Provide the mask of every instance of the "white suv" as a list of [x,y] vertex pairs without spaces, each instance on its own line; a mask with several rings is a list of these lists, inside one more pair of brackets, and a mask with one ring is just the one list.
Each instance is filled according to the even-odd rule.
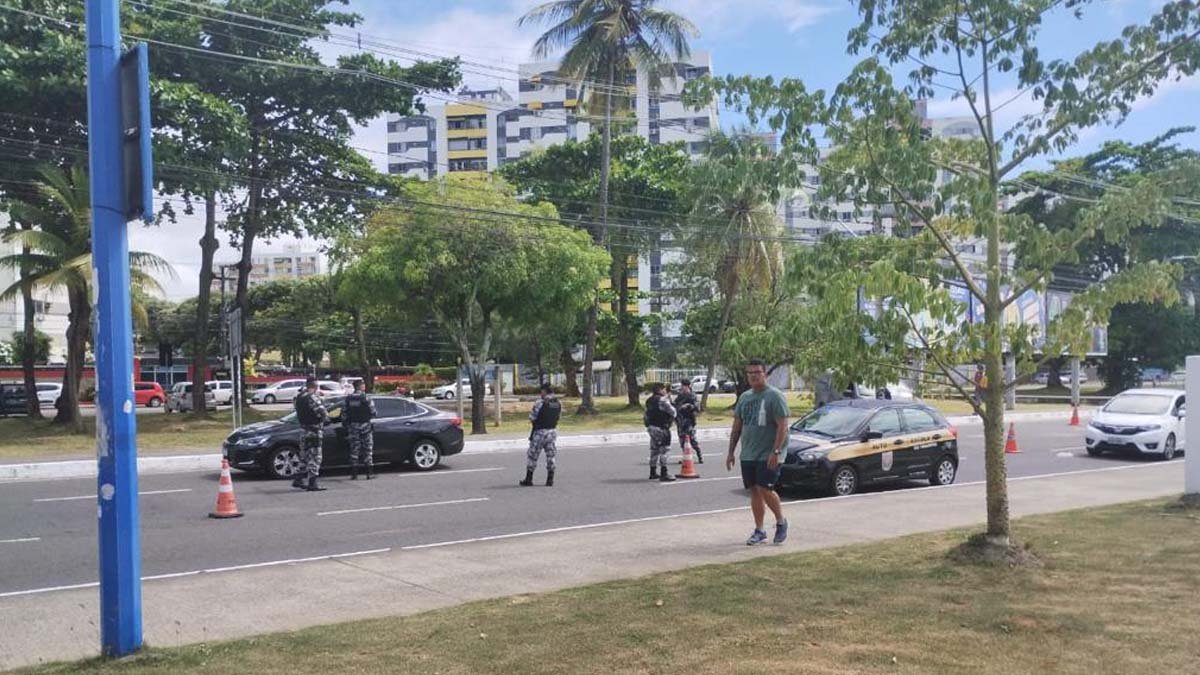
[[261,403],[270,404],[278,402],[292,402],[305,385],[305,379],[289,379],[276,382],[254,392],[251,399],[252,403]]
[[234,389],[232,381],[224,380],[215,380],[206,382],[206,386],[212,391],[217,405],[232,405]]
[[62,383],[52,383],[38,382],[36,385],[37,396],[40,406],[54,406],[61,395],[62,387]]
[[[163,411],[167,413],[176,412],[189,412],[193,410],[192,403],[192,382],[178,382],[170,389]],[[205,401],[207,410],[216,410],[217,405],[213,391],[205,384]]]
[[1086,448],[1089,455],[1097,456],[1107,451],[1128,451],[1159,456],[1165,460],[1173,459],[1178,451],[1183,450],[1186,444],[1185,430],[1186,403],[1184,391],[1155,388],[1151,389],[1131,389],[1117,395],[1092,417],[1086,429]]
[[[457,394],[457,386],[453,383],[451,383],[434,388],[430,391],[433,397],[440,400],[452,400],[456,398]],[[473,395],[471,388],[471,383],[469,378],[464,378],[461,380],[464,399],[471,399]],[[489,383],[485,383],[485,395],[491,395],[491,388]]]

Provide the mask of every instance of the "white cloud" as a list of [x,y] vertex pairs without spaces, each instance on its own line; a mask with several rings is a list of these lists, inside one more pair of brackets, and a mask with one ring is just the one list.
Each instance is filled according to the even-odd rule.
[[[1034,99],[1031,91],[1021,91],[1013,87],[992,92],[991,97],[993,107],[997,109],[995,116],[995,124],[998,137],[1010,129],[1023,117],[1043,112],[1042,101]],[[972,116],[972,111],[966,98],[961,96],[954,100],[948,91],[946,97],[933,99],[928,102],[928,114],[932,117]]]
[[693,21],[705,36],[743,32],[758,24],[768,23],[783,26],[790,32],[794,33],[813,25],[841,8],[830,3],[811,0],[762,0],[752,3],[736,0],[668,0],[663,6],[677,12]]
[[1200,91],[1200,75],[1193,75],[1179,79],[1172,79],[1160,82],[1153,94],[1137,99],[1132,105],[1132,111],[1141,111],[1152,107],[1161,103],[1168,98],[1186,92],[1193,92]]

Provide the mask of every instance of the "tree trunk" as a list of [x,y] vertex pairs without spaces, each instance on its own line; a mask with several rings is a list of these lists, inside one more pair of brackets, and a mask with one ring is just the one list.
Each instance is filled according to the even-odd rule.
[[364,389],[370,392],[374,392],[374,377],[368,357],[365,338],[365,333],[360,309],[356,308],[353,311],[355,338],[357,345],[357,353],[359,364],[364,380]]
[[703,391],[700,406],[700,410],[706,410],[710,389],[710,385],[714,380],[716,365],[720,357],[720,352],[723,345],[723,338],[729,323],[735,298],[738,281],[736,266],[730,273],[733,282],[727,286],[719,325],[709,357],[706,370],[706,380],[703,386]]
[[583,357],[583,368],[582,385],[580,389],[581,402],[575,414],[586,415],[596,415],[593,393],[594,389],[594,358],[597,336],[598,312],[598,298],[594,298],[591,306],[588,311],[585,333],[585,341]]
[[487,434],[486,421],[486,404],[485,371],[482,365],[472,363],[469,368],[470,387],[472,396],[472,435]]
[[565,381],[565,395],[571,397],[580,397],[581,394],[577,380],[577,374],[578,364],[573,357],[569,347],[563,349],[560,355],[560,363],[564,373]]
[[74,431],[81,434],[84,430],[79,405],[79,391],[84,363],[91,311],[87,290],[70,289],[68,293],[70,308],[67,332],[68,351],[63,379],[63,389],[54,423],[68,426]]
[[621,368],[624,374],[627,400],[630,407],[640,407],[638,379],[636,369],[636,324],[631,319],[628,312],[629,296],[628,289],[629,269],[628,260],[622,256],[619,262],[615,256],[613,264],[615,269],[614,282],[618,287],[617,301],[618,321],[617,327],[618,333],[617,338]]
[[1005,449],[1004,409],[1005,382],[1003,360],[1002,322],[1000,288],[1001,284],[999,222],[998,216],[993,215],[987,224],[988,248],[988,283],[985,292],[985,346],[984,365],[989,385],[984,394],[984,425],[987,521],[986,540],[993,546],[1009,547],[1010,542],[1010,530]]
[[[42,418],[36,383],[36,339],[35,306],[32,293],[32,282],[24,282],[21,287],[23,310],[23,342],[22,367],[28,417],[32,419],[38,419]],[[30,275],[26,266],[22,265],[21,271],[22,279],[28,279]],[[29,252],[28,247],[22,247],[22,253],[27,256]],[[31,229],[31,225],[24,228]]]
[[194,385],[192,389],[192,410],[194,414],[204,416],[208,414],[204,387],[196,385],[206,380],[208,360],[210,304],[213,274],[212,269],[214,255],[218,245],[215,233],[216,225],[216,193],[210,192],[205,199],[205,230],[200,242],[202,255],[197,302],[196,327],[192,352],[192,368]]
[[1063,366],[1063,359],[1059,358],[1047,360],[1044,366],[1048,368],[1047,379],[1047,389],[1053,389],[1062,388],[1065,386],[1061,376],[1061,370]]
[[540,339],[535,337],[532,342],[535,361],[537,365],[537,379],[539,387],[546,382],[544,363]]

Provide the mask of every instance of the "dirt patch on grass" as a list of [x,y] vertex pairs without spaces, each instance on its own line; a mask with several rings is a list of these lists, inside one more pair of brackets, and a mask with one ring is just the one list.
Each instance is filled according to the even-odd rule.
[[1041,559],[1026,545],[1011,542],[1007,545],[998,545],[992,542],[983,534],[977,534],[968,538],[965,542],[951,550],[947,555],[948,559],[959,564],[993,566],[1001,566],[1011,568],[1039,568],[1043,566]]

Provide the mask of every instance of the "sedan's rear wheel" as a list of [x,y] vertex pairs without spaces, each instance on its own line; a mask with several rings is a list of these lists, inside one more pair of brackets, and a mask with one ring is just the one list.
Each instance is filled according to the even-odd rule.
[[440,463],[442,455],[440,447],[436,442],[428,439],[423,439],[418,441],[412,452],[412,463],[419,471],[430,471],[436,468]]
[[451,391],[447,391],[443,396],[443,400],[454,400],[456,397],[455,392]]
[[936,464],[931,474],[930,481],[931,485],[948,485],[953,483],[956,477],[956,473],[957,467],[952,457],[948,456],[944,456]]
[[836,496],[848,496],[854,494],[857,489],[857,473],[853,466],[847,464],[839,466],[834,472],[830,484],[831,492]]
[[1163,449],[1162,458],[1165,462],[1171,460],[1175,457],[1176,451],[1176,439],[1174,433],[1168,435],[1164,442]]
[[276,396],[269,394],[263,398],[264,404],[274,404],[276,401]]
[[291,446],[283,446],[273,451],[266,462],[266,470],[275,478],[292,478],[300,474],[302,467],[302,463],[299,450]]

